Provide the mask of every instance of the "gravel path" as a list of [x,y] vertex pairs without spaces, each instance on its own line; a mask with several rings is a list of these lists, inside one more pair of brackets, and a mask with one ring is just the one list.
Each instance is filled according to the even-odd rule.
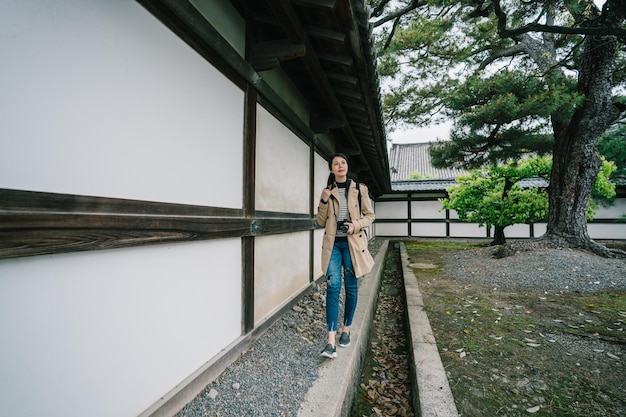
[[578,250],[567,249],[559,250],[555,249],[520,253],[514,256],[498,259],[491,256],[496,248],[489,247],[452,253],[444,258],[446,262],[445,273],[454,279],[470,281],[496,288],[516,290],[532,287],[547,292],[569,291],[592,292],[610,289],[615,290],[626,290],[626,261],[622,259],[607,259]]
[[[303,297],[296,306],[273,324],[266,333],[255,342],[251,348],[232,364],[195,399],[176,416],[189,417],[295,416],[307,392],[317,378],[319,365],[323,359],[318,354],[324,346],[326,336],[325,313],[325,283]],[[534,287],[546,292],[571,291],[587,292],[608,289],[626,290],[626,260],[605,259],[577,250],[552,250],[522,253],[508,258],[496,259],[491,256],[495,248],[481,248],[452,253],[446,257],[445,273],[458,280],[478,283],[497,288],[517,290]],[[374,257],[383,241],[375,238],[369,246]]]
[[[232,364],[201,393],[179,413],[177,417],[259,417],[280,416],[289,417],[296,416],[307,392],[317,378],[319,365],[325,359],[319,356],[326,342],[325,299],[325,282],[308,294],[291,310],[278,320],[236,361]],[[374,257],[384,241],[375,239],[370,242],[370,251]]]

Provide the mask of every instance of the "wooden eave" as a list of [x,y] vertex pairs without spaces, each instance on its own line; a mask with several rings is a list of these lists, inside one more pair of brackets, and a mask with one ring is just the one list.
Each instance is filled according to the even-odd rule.
[[383,127],[378,78],[375,68],[371,27],[368,22],[368,12],[364,2],[345,0],[308,1],[304,0],[232,0],[233,4],[247,21],[248,41],[247,60],[257,72],[279,67],[312,107],[310,127],[316,133],[327,133],[334,139],[337,152],[343,152],[350,156],[351,170],[360,180],[367,183],[373,195],[377,196],[391,190],[386,140]]

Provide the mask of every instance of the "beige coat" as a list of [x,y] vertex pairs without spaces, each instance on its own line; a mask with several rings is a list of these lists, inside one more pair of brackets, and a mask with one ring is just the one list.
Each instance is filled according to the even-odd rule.
[[[358,194],[355,181],[350,181],[348,196],[348,211],[355,229],[353,234],[348,235],[347,239],[356,278],[361,277],[370,272],[374,265],[374,261],[368,249],[368,239],[364,229],[371,225],[375,219],[374,211],[369,197],[367,185],[359,184],[361,189],[361,205],[362,215],[359,211]],[[326,204],[319,202],[316,222],[325,229],[322,247],[322,271],[326,273],[330,260],[336,234],[337,214],[339,210],[339,189],[335,186],[331,191],[331,196]]]

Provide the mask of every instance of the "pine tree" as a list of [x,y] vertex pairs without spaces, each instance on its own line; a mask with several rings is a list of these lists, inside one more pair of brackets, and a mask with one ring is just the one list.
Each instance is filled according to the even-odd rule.
[[[549,209],[546,235],[532,244],[540,247],[575,247],[586,248],[604,256],[626,256],[623,252],[610,250],[592,240],[587,233],[586,210],[601,163],[597,147],[600,136],[618,119],[626,107],[613,96],[613,91],[624,82],[626,1],[607,0],[601,11],[592,0],[525,2],[490,0],[444,0],[383,2],[374,3],[373,24],[379,27],[380,73],[388,80],[389,90],[383,102],[390,130],[406,124],[420,126],[446,118],[455,121],[450,140],[433,147],[432,157],[440,166],[459,165],[469,168],[519,159],[528,153],[536,155],[552,154],[553,162],[548,193]],[[391,11],[393,4],[400,4],[401,8]],[[393,26],[380,26],[385,22],[393,22]]]

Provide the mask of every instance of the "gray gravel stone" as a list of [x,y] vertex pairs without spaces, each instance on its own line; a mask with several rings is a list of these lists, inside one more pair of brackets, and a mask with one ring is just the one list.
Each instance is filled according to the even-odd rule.
[[[179,412],[178,417],[244,417],[296,416],[307,392],[317,378],[319,365],[325,359],[319,356],[326,342],[325,303],[325,282],[310,293],[303,297],[297,305],[278,320],[236,361],[232,364],[199,395]],[[375,238],[370,244],[370,250],[374,257],[383,242]],[[218,396],[213,396],[212,391],[219,392]]]
[[615,290],[626,290],[626,261],[622,259],[607,259],[583,251],[570,249],[553,249],[520,253],[514,256],[498,259],[490,256],[496,249],[489,247],[449,253],[445,258],[446,264],[444,270],[447,275],[457,280],[475,282],[496,289],[520,290],[531,287],[548,293],[564,291],[592,292],[610,289]]
[[[179,413],[177,417],[190,417],[295,416],[307,392],[317,377],[319,365],[323,359],[319,355],[326,341],[325,308],[325,283],[301,299],[296,308],[289,311],[268,329],[241,358],[234,362],[195,399]],[[572,250],[548,250],[540,252],[521,253],[509,258],[496,259],[489,256],[495,249],[490,247],[451,253],[445,257],[446,262],[445,273],[457,280],[480,283],[496,289],[519,290],[534,287],[546,292],[574,291],[587,292],[607,289],[626,290],[626,261],[618,259],[604,259],[585,252]],[[375,255],[383,241],[375,238],[370,245],[370,251]],[[576,344],[575,340],[558,340],[563,344]],[[211,389],[220,393],[214,399],[210,398]],[[601,344],[588,347],[605,348]]]

